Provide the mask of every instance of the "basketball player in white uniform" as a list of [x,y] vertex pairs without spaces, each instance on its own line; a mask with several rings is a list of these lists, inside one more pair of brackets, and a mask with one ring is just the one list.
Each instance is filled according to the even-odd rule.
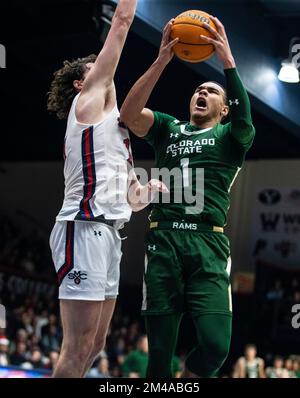
[[50,237],[50,244],[53,259],[58,277],[60,306],[63,331],[63,343],[58,363],[54,371],[53,377],[83,377],[92,364],[95,358],[104,347],[107,333],[118,293],[119,275],[119,267],[121,256],[121,239],[118,231],[130,218],[132,209],[138,211],[146,206],[153,197],[153,192],[163,189],[158,181],[151,181],[145,186],[141,186],[136,180],[131,183],[132,200],[127,198],[128,186],[128,171],[133,165],[128,131],[118,123],[119,116],[113,79],[127,35],[135,14],[136,0],[120,0],[115,13],[109,33],[102,49],[98,56],[82,58],[72,62],[65,61],[64,67],[55,73],[48,99],[48,109],[56,113],[59,118],[67,118],[67,129],[65,137],[65,198]]

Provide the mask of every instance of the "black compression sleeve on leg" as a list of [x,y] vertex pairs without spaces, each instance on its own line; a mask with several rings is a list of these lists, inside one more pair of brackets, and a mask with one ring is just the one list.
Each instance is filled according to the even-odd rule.
[[149,345],[149,359],[147,373],[147,377],[151,378],[172,377],[172,359],[176,346],[179,326],[182,315],[174,314],[170,314],[168,315],[154,315],[146,316],[145,319]]
[[201,377],[211,377],[215,376],[227,357],[229,350],[231,337],[232,323],[232,318],[230,314],[205,314],[193,318],[196,329],[198,344],[188,355],[186,362],[186,366],[188,370]]

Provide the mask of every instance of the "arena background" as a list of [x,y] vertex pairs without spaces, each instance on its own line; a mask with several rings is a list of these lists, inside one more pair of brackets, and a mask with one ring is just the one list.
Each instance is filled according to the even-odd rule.
[[[185,1],[139,0],[137,15],[129,35],[116,76],[119,107],[132,85],[156,57],[163,26],[170,18],[187,9],[202,9],[216,16],[224,23],[240,74],[250,94],[253,120],[257,133],[254,144],[247,156],[247,161],[234,186],[227,230],[232,246],[232,273],[234,324],[231,352],[220,374],[230,377],[237,358],[243,355],[245,344],[254,343],[266,366],[271,366],[275,356],[291,357],[295,364],[295,376],[300,348],[300,331],[293,322],[292,306],[300,303],[300,97],[299,84],[282,83],[277,77],[282,61],[289,57],[290,40],[300,44],[300,2],[296,0]],[[0,43],[6,48],[6,64],[0,67],[1,116],[0,213],[0,298],[7,310],[7,329],[0,329],[0,375],[20,377],[21,373],[10,373],[5,370],[9,365],[16,372],[36,369],[51,370],[51,352],[59,352],[61,333],[58,318],[55,279],[48,246],[48,238],[63,197],[63,167],[62,152],[65,124],[46,112],[46,95],[53,73],[65,59],[75,58],[98,52],[105,38],[114,7],[114,1],[64,0],[26,1],[1,1],[0,24]],[[145,330],[139,314],[144,252],[144,236],[147,229],[147,209],[133,216],[124,233],[127,238],[124,242],[119,302],[105,354],[110,362],[110,374],[122,377],[121,363],[135,346],[137,339]],[[150,100],[151,108],[172,114],[179,119],[187,120],[189,100],[196,85],[208,79],[224,82],[221,67],[214,58],[204,63],[193,65],[174,59],[163,75]],[[151,148],[144,142],[132,136],[132,146],[136,165],[151,170],[153,155]],[[182,358],[194,339],[192,324],[187,316],[182,325],[176,354]],[[16,345],[25,342],[25,352],[16,356]]]

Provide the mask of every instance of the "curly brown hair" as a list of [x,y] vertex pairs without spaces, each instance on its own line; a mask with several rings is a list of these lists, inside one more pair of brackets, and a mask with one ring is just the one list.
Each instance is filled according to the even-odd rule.
[[50,91],[47,93],[48,97],[47,106],[48,111],[55,113],[59,119],[66,119],[72,104],[72,102],[77,93],[76,89],[73,85],[73,80],[82,80],[85,70],[85,65],[90,62],[95,62],[97,56],[94,54],[89,55],[89,56],[71,61],[66,60],[63,67],[54,73],[54,78],[52,82],[50,87]]

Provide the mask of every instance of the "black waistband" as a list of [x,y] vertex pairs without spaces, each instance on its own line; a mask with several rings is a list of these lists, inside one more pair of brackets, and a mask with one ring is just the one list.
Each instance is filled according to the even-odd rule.
[[150,224],[150,229],[162,229],[183,230],[205,232],[211,232],[222,233],[224,232],[224,228],[219,226],[210,225],[201,223],[194,223],[183,221],[163,221],[153,222],[153,220]]
[[114,227],[116,222],[116,220],[109,220],[105,219],[104,215],[100,215],[91,219],[84,219],[77,215],[75,218],[75,220],[90,222],[98,222],[103,223],[109,226]]
[[98,222],[103,223],[112,227],[114,227],[115,223],[115,220],[110,220],[104,219],[106,218],[102,215],[96,217],[91,221],[95,221]]

